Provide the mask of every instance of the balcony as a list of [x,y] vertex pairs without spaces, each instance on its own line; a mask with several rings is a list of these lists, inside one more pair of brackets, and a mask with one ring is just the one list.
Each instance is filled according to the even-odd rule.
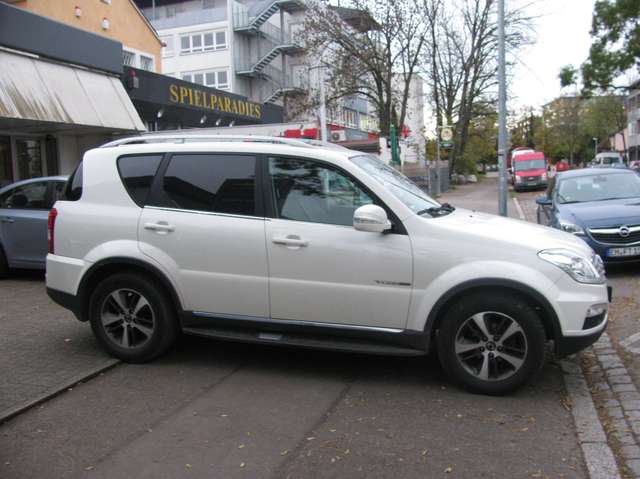
[[155,19],[153,16],[153,12],[151,8],[147,8],[143,10],[144,14],[156,30],[160,31],[165,29],[225,21],[228,19],[227,14],[227,9],[223,7],[210,8],[206,8],[195,10],[188,10],[180,12],[168,11],[157,7],[155,10]]

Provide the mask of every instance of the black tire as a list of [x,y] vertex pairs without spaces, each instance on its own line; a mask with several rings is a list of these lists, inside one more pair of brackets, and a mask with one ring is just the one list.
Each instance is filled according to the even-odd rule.
[[[124,272],[112,275],[100,282],[91,295],[89,305],[89,317],[93,332],[101,345],[112,355],[126,362],[137,363],[150,361],[165,352],[171,347],[178,335],[179,329],[176,311],[165,290],[150,277],[132,272]],[[103,311],[110,309],[114,312],[118,306],[112,302],[112,293],[126,302],[129,294],[135,302],[135,293],[146,300],[147,305],[142,308],[139,315],[129,315],[129,320],[122,319],[120,323],[114,322],[107,326],[102,323]],[[151,333],[147,336],[136,328],[143,326],[142,319],[143,314],[149,322],[144,324]],[[131,343],[127,348],[123,346],[125,330],[128,331],[126,343]],[[134,345],[134,339],[138,339],[140,344]],[[120,344],[116,339],[120,332]]]
[[[448,310],[439,329],[437,339],[438,355],[443,368],[456,383],[471,392],[490,395],[502,395],[512,392],[528,382],[538,374],[544,364],[545,356],[546,338],[544,328],[539,317],[533,308],[523,299],[510,292],[504,293],[496,292],[474,293],[461,299]],[[485,343],[478,337],[477,341],[484,347],[460,353],[461,360],[456,352],[456,342],[464,347],[463,341],[467,341],[463,333],[470,331],[468,327],[470,318],[484,312],[488,322],[487,326],[493,326],[497,328],[496,324],[512,320],[520,329],[512,338],[524,345],[524,352],[521,357],[521,364],[518,370],[511,362],[515,356],[504,354],[511,346],[505,342],[501,348],[502,354],[496,350],[498,332]],[[485,361],[497,377],[486,379],[480,379],[480,370]],[[501,368],[506,370],[504,380],[499,375]],[[469,343],[473,347],[475,339]],[[463,365],[463,359],[468,362]]]
[[6,256],[2,247],[0,245],[0,279],[4,279],[8,277],[9,273],[8,262]]

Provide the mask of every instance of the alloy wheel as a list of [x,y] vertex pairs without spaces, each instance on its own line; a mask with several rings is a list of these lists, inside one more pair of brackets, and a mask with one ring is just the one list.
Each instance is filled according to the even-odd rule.
[[117,346],[128,349],[138,348],[148,342],[153,335],[155,326],[155,317],[152,309],[147,299],[139,292],[132,289],[120,289],[112,291],[104,300],[100,312],[101,323],[108,338]]
[[526,359],[528,350],[527,339],[523,329],[515,319],[503,313],[487,311],[478,313],[465,320],[456,333],[455,346],[455,353],[458,360],[465,370],[477,378],[486,381],[495,381],[507,379],[521,369]]

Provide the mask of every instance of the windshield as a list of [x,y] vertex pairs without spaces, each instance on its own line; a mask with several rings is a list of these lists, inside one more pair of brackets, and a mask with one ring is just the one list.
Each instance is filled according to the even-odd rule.
[[640,178],[636,173],[626,174],[617,174],[605,174],[566,179],[561,181],[558,186],[558,202],[563,204],[570,203],[598,201],[640,197]]
[[611,157],[603,157],[602,160],[602,164],[608,165],[617,163],[621,163],[621,159],[618,157],[613,156]]
[[529,170],[542,169],[546,168],[544,159],[533,159],[529,160],[515,160],[515,167],[516,171],[525,171]]
[[351,161],[364,170],[394,195],[399,200],[415,213],[421,212],[433,207],[438,208],[441,206],[438,202],[431,198],[414,183],[401,173],[393,168],[385,164],[381,161],[369,155],[351,157]]

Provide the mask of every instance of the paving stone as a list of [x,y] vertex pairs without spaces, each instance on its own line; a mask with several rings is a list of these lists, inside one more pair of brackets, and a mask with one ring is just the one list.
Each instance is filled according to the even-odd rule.
[[615,369],[610,369],[606,371],[606,375],[609,376],[615,376],[624,375],[628,374],[626,368],[613,368]]
[[618,431],[618,432],[626,434],[630,433],[632,429],[630,427],[626,420],[622,419],[615,419],[610,422],[610,425],[614,431]]
[[614,431],[612,434],[618,442],[622,445],[636,445],[636,442],[632,434],[625,432],[619,432]]
[[623,363],[618,359],[613,360],[601,361],[601,365],[604,370],[605,370],[624,367]]
[[629,445],[625,446],[624,446],[620,449],[622,456],[626,459],[640,459],[640,448],[636,445]]
[[621,402],[622,408],[626,411],[634,411],[640,410],[640,400],[622,400]]
[[613,376],[609,377],[608,379],[611,384],[629,384],[632,382],[630,376],[627,374],[623,374],[625,375]]
[[606,391],[610,390],[610,387],[608,383],[604,381],[602,381],[595,384],[594,387],[597,391]]
[[632,421],[631,424],[631,430],[634,431],[632,432],[638,436],[639,434],[640,436],[640,421]]
[[621,419],[623,418],[623,412],[621,408],[619,407],[612,407],[606,409],[606,413],[610,418]]
[[620,402],[616,399],[609,399],[604,402],[604,406],[605,408],[616,407],[620,406]]
[[607,348],[604,348],[596,350],[596,353],[598,356],[603,355],[612,355],[616,353],[617,352],[610,347],[605,347]]
[[626,415],[629,420],[636,421],[640,421],[640,411],[636,411],[632,410],[626,412]]
[[636,391],[635,385],[633,384],[617,384],[613,385],[612,390],[615,392],[632,392]]
[[639,476],[640,474],[640,460],[637,460],[633,459],[635,460],[630,460],[626,461],[626,463],[627,467],[631,470],[634,475]]
[[607,355],[602,354],[604,355],[599,355],[598,359],[603,362],[607,362],[619,360],[617,354],[605,354]]
[[636,391],[630,391],[628,392],[623,392],[617,393],[617,396],[620,401],[631,400],[640,400],[640,394]]

